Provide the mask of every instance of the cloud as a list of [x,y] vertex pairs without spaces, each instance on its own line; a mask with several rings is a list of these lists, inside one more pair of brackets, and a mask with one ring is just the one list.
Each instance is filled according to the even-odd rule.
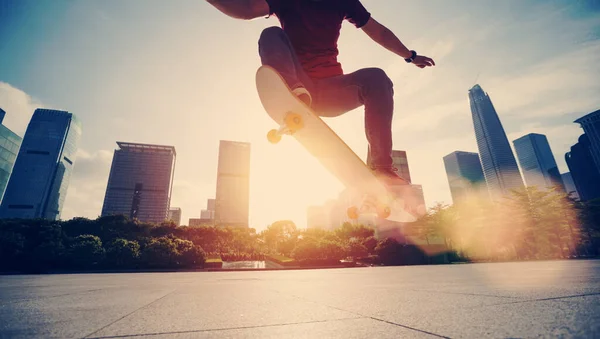
[[0,108],[7,112],[3,124],[22,137],[33,114],[36,108],[45,107],[40,101],[32,97],[23,91],[14,87],[7,83],[0,81]]
[[104,198],[109,173],[112,160],[113,151],[103,150],[89,152],[83,149],[79,149],[74,163],[74,167],[61,217],[66,220],[78,216],[94,219],[100,215]]

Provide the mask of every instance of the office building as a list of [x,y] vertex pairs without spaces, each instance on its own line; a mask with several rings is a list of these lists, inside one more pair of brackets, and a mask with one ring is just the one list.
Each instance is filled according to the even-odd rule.
[[568,173],[563,173],[561,176],[565,189],[566,194],[571,194],[572,197],[578,200],[580,199],[580,197],[578,193],[574,182],[572,176],[570,172],[566,172]]
[[214,218],[216,226],[245,227],[249,227],[249,192],[250,158],[250,143],[221,140],[219,147],[215,208]]
[[513,143],[525,182],[528,187],[536,187],[539,189],[545,189],[557,186],[564,189],[560,173],[546,136],[542,134],[530,133],[513,141]]
[[574,121],[578,123],[584,131],[584,133],[588,136],[590,148],[590,152],[595,164],[598,171],[600,172],[600,110],[597,110]]
[[487,186],[481,165],[478,153],[460,151],[456,151],[443,157],[444,164],[451,193],[452,199],[455,204],[465,200],[480,199],[485,199],[489,198]]
[[484,175],[491,197],[495,200],[505,195],[509,195],[510,190],[523,188],[524,186],[517,164],[499,117],[488,94],[484,92],[480,85],[476,85],[469,90],[469,98],[477,144]]
[[82,130],[80,122],[74,114],[64,111],[45,109],[36,109],[28,125],[0,206],[0,218],[22,218],[26,219],[37,218],[52,220],[59,220],[67,193]]
[[163,222],[168,216],[176,159],[176,152],[173,146],[120,142],[116,142],[120,149],[115,150],[112,163],[102,210],[102,216],[113,215],[124,215],[132,219],[137,219],[144,222],[157,223]]
[[21,144],[22,138],[13,132],[8,128],[2,124],[6,113],[4,110],[0,109],[0,201],[1,201],[9,179]]
[[589,139],[586,133],[578,138],[578,143],[572,146],[570,152],[566,153],[565,158],[567,164],[577,191],[581,201],[586,201],[598,198],[600,198],[600,173],[596,167],[592,155],[592,151]]
[[215,216],[215,212],[216,200],[214,199],[207,199],[207,208],[201,210],[201,219],[214,221]]
[[177,207],[173,207],[169,209],[168,214],[167,220],[173,221],[177,226],[180,226],[181,224],[181,219],[182,213],[181,208]]

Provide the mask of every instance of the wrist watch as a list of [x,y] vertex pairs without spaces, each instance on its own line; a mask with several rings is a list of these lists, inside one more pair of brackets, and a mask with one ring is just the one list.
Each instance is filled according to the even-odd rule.
[[412,50],[410,52],[412,53],[411,57],[405,59],[405,60],[407,63],[411,63],[415,59],[417,55],[416,51]]

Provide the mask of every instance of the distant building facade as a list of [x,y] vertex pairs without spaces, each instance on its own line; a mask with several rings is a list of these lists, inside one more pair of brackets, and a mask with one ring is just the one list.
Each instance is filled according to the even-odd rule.
[[562,173],[561,177],[565,188],[565,192],[572,195],[572,197],[579,200],[580,198],[579,193],[578,195],[577,189],[573,180],[572,176],[570,172]]
[[219,151],[217,177],[214,220],[216,226],[249,227],[249,186],[250,164],[250,143],[220,140]]
[[530,133],[513,141],[518,160],[527,186],[530,187],[536,186],[540,189],[557,186],[564,189],[564,187],[558,167],[546,136],[542,134]]
[[181,222],[182,212],[181,208],[177,207],[173,207],[169,209],[167,220],[173,221],[177,226],[181,226]]
[[519,169],[502,124],[490,98],[479,85],[475,85],[469,91],[469,99],[476,138],[483,171],[490,194],[494,200],[508,194],[513,189],[519,189],[524,187],[523,181],[519,171]]
[[570,152],[566,153],[565,159],[569,169],[581,201],[586,201],[598,198],[600,198],[600,173],[596,167],[593,159],[591,145],[587,134],[583,134],[578,138],[578,143],[572,146]]
[[169,146],[122,142],[117,142],[119,149],[115,150],[112,163],[102,210],[102,216],[113,215],[124,215],[132,219],[137,219],[144,222],[161,223],[168,217],[176,159],[176,152],[174,146]]
[[0,201],[1,201],[13,169],[14,165],[22,140],[23,139],[8,128],[2,124],[4,118],[6,113],[4,110],[0,109]]
[[578,123],[584,131],[585,135],[587,135],[589,142],[590,153],[599,173],[600,171],[600,110],[597,110],[574,121]]
[[444,164],[453,202],[456,204],[462,201],[474,199],[485,199],[489,198],[487,186],[481,165],[478,153],[460,151],[456,151],[443,157]]
[[82,132],[81,123],[75,115],[65,111],[46,109],[36,109],[28,125],[0,206],[0,218],[41,218],[51,220],[59,220],[68,189],[78,147]]

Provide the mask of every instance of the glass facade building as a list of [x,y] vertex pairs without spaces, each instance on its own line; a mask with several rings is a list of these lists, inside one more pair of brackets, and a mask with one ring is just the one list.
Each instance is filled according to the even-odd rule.
[[598,171],[600,172],[600,110],[597,110],[582,117],[574,121],[580,125],[589,140],[590,153]]
[[22,140],[23,139],[8,128],[2,124],[5,114],[6,114],[4,110],[0,109],[0,201],[1,201],[10,177]]
[[570,152],[566,153],[565,158],[573,180],[581,201],[586,201],[598,198],[600,198],[600,173],[596,167],[592,156],[592,152],[590,142],[587,134],[584,134],[579,137],[578,143],[572,146]]
[[525,187],[516,161],[505,132],[497,113],[490,98],[479,85],[476,85],[469,90],[469,98],[476,139],[478,147],[483,171],[491,197],[495,200],[500,197],[509,194],[511,189],[517,189]]
[[488,191],[478,153],[460,151],[456,151],[443,157],[444,164],[450,188],[452,199],[455,204],[460,202],[465,199],[480,199],[489,197]]
[[250,143],[221,140],[219,148],[214,220],[216,226],[249,227],[249,194],[250,150]]
[[546,136],[541,134],[532,133],[524,136],[513,141],[513,143],[525,182],[528,187],[536,186],[540,189],[545,189],[549,187],[558,186],[564,188],[560,173]]
[[17,158],[0,207],[0,218],[42,218],[52,220],[59,219],[67,192],[82,131],[81,124],[74,114],[64,111],[45,109],[37,109],[34,113],[25,133]]
[[174,146],[167,146],[135,143],[117,142],[119,149],[115,150],[110,172],[101,215],[105,216],[112,215],[123,215],[129,218],[151,223],[163,223],[168,217],[176,157],[176,152]]

